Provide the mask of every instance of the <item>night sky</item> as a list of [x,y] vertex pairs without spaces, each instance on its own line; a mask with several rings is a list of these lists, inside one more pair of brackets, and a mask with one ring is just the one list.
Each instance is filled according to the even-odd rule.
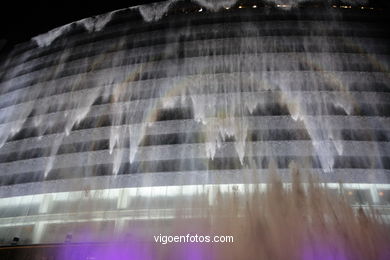
[[63,1],[55,0],[49,1],[32,0],[28,1],[9,1],[6,5],[4,0],[0,6],[0,50],[1,52],[12,47],[16,43],[27,41],[38,34],[44,33],[56,27],[75,21],[88,17],[112,11],[118,9],[145,3],[156,2],[162,0],[140,0],[118,1],[78,0],[80,1],[67,0]]
[[[0,5],[0,53],[7,52],[10,48],[17,43],[24,42],[39,34],[44,33],[56,27],[75,21],[88,17],[96,15],[131,6],[148,3],[161,1],[163,0],[130,0],[126,1],[90,0],[69,0],[61,1],[57,0],[47,1],[38,0],[22,1],[8,1],[6,5],[4,0]],[[387,6],[390,0],[369,0],[371,5],[376,5]],[[332,0],[337,2],[338,0]]]

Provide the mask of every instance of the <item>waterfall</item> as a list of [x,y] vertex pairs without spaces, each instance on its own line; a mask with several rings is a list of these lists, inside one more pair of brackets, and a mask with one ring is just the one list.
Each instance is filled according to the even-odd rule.
[[[382,10],[371,7],[367,1],[303,1],[283,0],[244,2],[233,0],[172,0],[152,4],[129,7],[77,21],[52,30],[14,48],[0,64],[0,207],[8,208],[0,214],[0,230],[11,209],[9,198],[17,195],[28,209],[18,217],[37,211],[38,203],[24,203],[27,199],[50,201],[54,192],[60,202],[69,200],[68,209],[73,212],[72,196],[82,196],[102,190],[107,192],[107,210],[114,210],[120,203],[113,200],[122,196],[118,189],[164,186],[207,185],[252,182],[244,178],[249,170],[255,172],[261,183],[269,177],[267,169],[274,161],[283,181],[291,182],[290,165],[295,163],[324,182],[357,185],[371,194],[374,204],[384,200],[389,189],[390,145],[389,39],[383,21],[387,19]],[[37,234],[34,241],[42,241]],[[99,211],[97,206],[90,211]]]

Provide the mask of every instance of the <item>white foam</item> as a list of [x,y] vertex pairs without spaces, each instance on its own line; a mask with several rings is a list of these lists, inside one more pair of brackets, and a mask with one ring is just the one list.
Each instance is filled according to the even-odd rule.
[[167,1],[160,2],[144,5],[139,5],[141,6],[134,7],[134,9],[138,9],[143,18],[146,22],[156,21],[162,19],[163,15],[167,13],[171,5],[179,1],[180,0],[171,0]]
[[56,39],[64,33],[70,31],[73,23],[71,23],[54,29],[46,33],[42,34],[39,35],[32,38],[38,45],[40,47],[44,47],[48,46]]
[[73,26],[80,25],[84,27],[88,32],[96,32],[102,30],[111,19],[113,14],[124,9],[115,10],[115,11],[87,18],[74,22],[61,26],[43,34],[41,34],[32,38],[37,44],[40,47],[45,47],[49,46],[52,42],[65,33],[69,32]]

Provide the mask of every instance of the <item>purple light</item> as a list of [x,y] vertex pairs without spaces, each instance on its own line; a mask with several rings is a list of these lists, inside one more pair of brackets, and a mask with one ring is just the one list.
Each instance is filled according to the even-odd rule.
[[150,260],[154,259],[152,256],[152,247],[148,244],[140,242],[132,241],[128,241],[124,242],[117,242],[97,244],[72,244],[64,245],[59,249],[58,256],[58,260],[130,260],[134,259],[141,260]]
[[342,247],[342,243],[338,243],[338,238],[331,241],[326,239],[322,239],[320,240],[313,240],[306,243],[303,252],[302,260],[352,260],[351,258],[347,257],[346,250]]
[[207,250],[207,248],[206,244],[200,243],[184,243],[182,244],[178,244],[176,248],[174,256],[172,259],[182,259],[191,260],[208,259],[212,259],[212,255],[210,250]]

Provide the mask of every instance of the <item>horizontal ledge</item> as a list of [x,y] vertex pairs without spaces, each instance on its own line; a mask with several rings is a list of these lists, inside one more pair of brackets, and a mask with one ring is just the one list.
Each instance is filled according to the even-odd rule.
[[[135,72],[145,74],[150,74],[157,71],[165,71],[168,77],[173,77],[181,75],[194,75],[203,73],[206,67],[213,68],[220,66],[226,70],[226,65],[230,63],[237,65],[231,67],[231,73],[239,69],[244,72],[256,68],[258,73],[262,72],[273,71],[306,71],[300,66],[304,63],[306,67],[314,66],[312,69],[321,69],[321,71],[343,71],[347,59],[349,65],[358,64],[359,70],[354,69],[351,71],[364,71],[365,66],[381,69],[372,72],[386,72],[389,66],[389,59],[390,55],[383,54],[374,56],[377,61],[374,64],[368,59],[366,54],[352,53],[300,53],[292,52],[280,53],[276,52],[274,53],[259,54],[257,57],[253,54],[237,55],[239,54],[226,55],[219,55],[211,56],[209,55],[194,57],[175,59],[171,58],[163,61],[141,62],[132,63],[125,65],[120,65],[89,71],[82,73],[72,73],[56,77],[54,81],[65,78],[74,77],[78,78],[84,74],[93,77],[107,73],[112,74],[114,70],[123,74],[123,81],[127,80],[130,73]],[[52,80],[48,80],[43,77],[41,72],[35,72],[28,74],[16,77],[0,83],[0,88],[7,89],[14,87],[16,82],[20,85],[28,84],[33,79],[44,79],[39,81],[40,84],[49,84]],[[269,60],[276,60],[284,62],[270,63]],[[237,59],[243,61],[243,64],[238,64]],[[71,71],[76,68],[66,68]],[[11,90],[7,92],[12,92],[15,90]],[[377,62],[379,66],[375,65]]]
[[[118,159],[123,163],[130,162],[130,155],[133,154],[133,162],[151,162],[175,160],[192,159],[238,158],[237,148],[244,149],[242,156],[265,157],[292,156],[315,156],[317,153],[317,148],[321,147],[325,152],[318,157],[331,162],[335,156],[366,157],[384,154],[382,155],[390,154],[390,142],[350,141],[319,141],[315,142],[316,148],[311,140],[303,141],[271,141],[239,142],[223,143],[219,148],[213,147],[213,143],[165,145],[123,148],[113,150],[112,154],[107,150],[62,154],[54,156],[15,161],[0,164],[0,173],[9,175],[35,171],[42,171],[59,169],[63,169],[71,167],[83,167],[104,164],[116,164]],[[215,149],[215,155],[211,156],[213,149]],[[341,154],[336,149],[341,149]]]
[[[51,181],[47,181],[36,183],[19,184],[8,186],[0,186],[0,198],[28,195],[50,193],[73,191],[82,191],[86,189],[93,190],[100,190],[116,188],[139,187],[169,186],[219,184],[223,184],[268,183],[270,175],[268,169],[249,169],[245,170],[221,170],[178,172],[161,172],[142,174],[135,174],[112,176],[104,176],[76,179],[66,179]],[[360,169],[346,169],[334,170],[329,173],[325,173],[317,169],[302,169],[303,172],[307,171],[312,173],[319,178],[321,182],[330,183],[361,183],[384,184],[390,183],[390,170]],[[277,174],[283,182],[291,182],[291,170],[287,169],[278,169]]]
[[[324,91],[289,91],[277,90],[273,91],[241,92],[184,95],[172,96],[165,96],[122,102],[108,103],[96,105],[67,108],[72,99],[76,104],[85,103],[91,103],[100,97],[102,90],[84,91],[71,93],[58,97],[51,97],[1,109],[0,128],[6,128],[23,123],[23,127],[37,127],[39,122],[69,123],[73,120],[80,122],[85,118],[106,115],[118,115],[127,119],[130,124],[139,122],[131,122],[134,118],[139,120],[152,115],[160,110],[189,108],[196,113],[203,106],[208,108],[203,113],[206,118],[214,115],[207,112],[224,111],[226,110],[235,114],[238,107],[247,109],[242,114],[250,114],[258,108],[263,108],[267,106],[274,106],[282,108],[288,112],[288,106],[297,107],[302,116],[311,116],[310,112],[325,115],[331,116],[339,110],[346,114],[350,114],[356,109],[366,106],[374,109],[369,114],[380,115],[380,111],[376,111],[379,106],[390,106],[390,93],[360,92]],[[64,110],[53,112],[46,111],[52,105],[65,106]],[[34,110],[42,110],[47,113],[26,117]],[[91,96],[97,96],[92,100],[85,98]],[[231,109],[226,109],[227,104],[231,104]],[[58,99],[58,104],[52,101]],[[311,112],[316,109],[320,111]],[[13,121],[4,121],[9,119]]]
[[[157,27],[147,31],[142,31],[134,33],[131,26],[122,23],[118,25],[110,26],[110,30],[102,30],[99,34],[99,38],[104,38],[104,40],[97,40],[93,38],[89,41],[85,42],[86,38],[90,37],[89,34],[78,34],[77,37],[70,37],[67,42],[69,44],[78,48],[87,48],[94,44],[100,44],[106,41],[115,41],[119,35],[134,39],[134,38],[138,39],[145,35],[152,36],[151,38],[155,39],[160,36],[154,32],[171,32],[172,28],[172,24],[168,27],[161,29]],[[260,17],[251,17],[251,20],[239,21],[232,21],[226,22],[226,18],[222,21],[216,22],[212,19],[202,24],[193,24],[192,27],[198,30],[209,30],[210,23],[211,25],[216,26],[223,24],[232,28],[238,28],[242,30],[243,25],[255,25],[253,24],[261,25],[260,29],[266,31],[275,31],[275,29],[286,29],[286,24],[291,23],[291,20],[285,19],[281,20],[275,19],[267,20]],[[336,38],[342,32],[343,37],[350,36],[345,32],[353,32],[352,37],[367,37],[367,31],[377,34],[379,34],[385,30],[370,26],[366,23],[359,21],[343,21],[339,20],[339,26],[331,28],[332,32],[337,29]],[[303,28],[300,28],[300,34],[305,28],[309,28],[306,36],[313,37],[313,28],[322,28],[322,31],[318,30],[316,31],[319,32],[318,37],[324,35],[323,31],[324,25],[328,25],[330,21],[322,20],[324,18],[316,20],[311,20],[307,19],[299,21],[299,23]],[[41,58],[45,59],[50,55],[54,55],[67,49],[62,46],[64,45],[53,42],[50,47],[59,50],[46,54],[48,49],[38,50],[45,54],[40,56],[32,55],[32,58],[28,58],[27,61],[33,61]],[[34,51],[38,49],[31,48],[21,52],[17,53],[15,57],[17,59],[23,58],[23,54],[29,51]],[[15,66],[16,62],[12,62],[7,68],[8,69]],[[174,29],[182,27],[182,23],[177,23]],[[267,34],[262,37],[273,36],[272,34]],[[356,36],[357,33],[361,33],[364,30],[365,34],[360,34]],[[311,25],[308,27],[301,25]],[[109,35],[108,37],[104,37],[104,35]],[[124,26],[127,27],[124,31]],[[298,20],[292,20],[296,22]]]
[[[54,97],[72,92],[74,93],[74,87],[72,82],[78,82],[80,76],[87,79],[84,84],[94,86],[78,90],[80,94],[87,91],[106,90],[115,87],[109,80],[107,83],[107,76],[105,73],[111,74],[108,78],[115,81],[120,86],[124,81],[133,94],[140,93],[146,90],[153,91],[157,90],[164,94],[176,85],[182,86],[183,82],[190,84],[194,81],[198,86],[200,81],[204,81],[206,85],[226,83],[226,86],[232,85],[230,81],[236,82],[237,79],[246,79],[251,80],[253,84],[248,84],[249,90],[253,90],[252,85],[261,83],[268,87],[278,87],[281,79],[283,79],[284,89],[302,91],[302,85],[309,84],[315,78],[318,83],[325,84],[335,78],[337,78],[337,85],[347,86],[351,83],[365,83],[367,84],[380,81],[384,84],[388,83],[389,78],[388,74],[381,72],[349,71],[323,71],[319,72],[315,71],[278,71],[220,72],[212,74],[206,73],[167,77],[161,77],[153,79],[144,79],[127,82],[126,77],[128,72],[123,70],[123,68],[117,68],[114,77],[109,70],[103,70],[98,73],[81,73],[76,75],[66,76],[62,78],[50,80],[45,82],[49,95],[44,95],[41,99],[49,97]],[[42,94],[42,81],[22,88],[18,88],[6,93],[1,93],[0,99],[9,102],[13,105],[29,102],[32,96],[34,99]],[[293,87],[298,84],[300,86],[297,90]],[[20,96],[25,99],[19,100]],[[247,87],[244,83],[242,87]],[[7,107],[2,105],[3,109]]]
[[[197,50],[202,53],[199,47],[202,43],[208,45],[215,44],[216,48],[209,50],[218,50],[230,44],[239,44],[243,41],[253,41],[247,43],[246,47],[254,49],[262,53],[270,52],[270,49],[278,50],[279,46],[291,47],[293,49],[303,45],[307,50],[314,46],[320,52],[325,52],[329,53],[336,52],[341,52],[343,49],[352,50],[351,47],[342,43],[338,43],[340,37],[330,36],[300,36],[302,35],[293,36],[289,35],[285,36],[267,36],[256,35],[252,36],[232,37],[223,37],[207,39],[198,39],[183,41],[186,46],[186,51]],[[105,40],[99,41],[99,46],[95,43],[90,46],[82,46],[85,48],[102,51],[106,54],[113,55],[118,55],[124,57],[138,59],[152,55],[161,55],[165,48],[171,47],[175,48],[177,43],[181,41],[176,37],[169,37],[174,39],[170,41],[164,38],[165,43],[152,44],[148,46],[141,46],[133,48],[128,47],[124,44],[115,50],[106,47],[115,44],[115,42]],[[12,68],[12,72],[10,74],[16,77],[53,68],[61,63],[51,64],[52,60],[58,60],[57,53],[51,53],[51,59],[45,58],[42,63],[50,63],[50,65],[34,70],[35,66],[40,64],[41,58],[23,63]],[[348,36],[342,38],[346,41],[356,42],[365,47],[366,51],[371,53],[378,49],[388,50],[387,45],[388,39],[384,39],[379,42],[375,39],[368,37],[354,37]],[[91,59],[101,56],[98,54],[91,54],[93,55],[74,58],[66,61],[67,64],[76,63],[81,61],[86,58]],[[77,48],[77,50],[73,49],[69,56],[76,56],[85,53],[85,49]],[[0,84],[12,78],[8,77],[4,77]],[[30,65],[30,70],[23,73],[17,73],[26,69]],[[257,40],[261,40],[262,44],[259,45]],[[379,55],[387,53],[379,52]],[[318,44],[319,42],[324,43],[324,45]],[[139,53],[146,53],[143,56]],[[142,40],[137,41],[142,43]],[[297,53],[301,52],[298,49]],[[337,51],[339,48],[341,51]]]
[[[61,144],[69,144],[103,140],[104,139],[109,139],[114,129],[119,132],[126,131],[129,127],[135,129],[144,129],[143,136],[148,135],[156,135],[182,133],[197,132],[203,132],[204,125],[192,119],[185,119],[181,120],[174,120],[151,122],[136,124],[99,127],[72,131],[69,135],[64,137],[64,133],[50,134],[37,137],[33,137],[5,143],[0,149],[0,154],[4,154],[17,151],[22,147],[26,150],[44,147],[51,147],[55,140],[63,139]],[[353,129],[358,130],[390,130],[390,118],[386,117],[339,116],[307,116],[307,119],[315,125],[322,126],[324,122],[328,123],[331,130]],[[242,117],[232,118],[232,120],[245,121],[248,123],[248,130],[292,129],[298,129],[317,130],[304,127],[301,121],[296,121],[290,116],[255,116],[251,117]],[[213,121],[213,118],[210,117],[206,119]]]

